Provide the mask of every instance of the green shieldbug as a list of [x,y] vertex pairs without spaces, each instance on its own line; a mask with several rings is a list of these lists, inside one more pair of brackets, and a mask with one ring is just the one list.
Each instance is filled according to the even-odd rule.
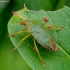
[[[26,29],[18,32],[16,33],[21,33],[28,32],[29,34],[22,39],[18,44],[12,51],[16,50],[22,42],[30,36],[33,36],[34,46],[35,44],[34,48],[35,52],[36,50],[38,54],[41,62],[45,69],[45,67],[44,63],[41,57],[38,49],[35,41],[36,41],[41,45],[42,45],[43,48],[48,49],[52,51],[56,51],[59,49],[57,49],[55,41],[52,37],[50,31],[50,29],[54,29],[59,30],[63,27],[57,28],[55,28],[53,24],[48,25],[44,24],[46,23],[50,20],[47,18],[46,17],[44,14],[43,18],[39,18],[35,16],[34,18],[29,18],[27,15],[26,18],[22,18],[26,16],[23,15],[22,17],[19,13],[19,11],[17,12],[13,12],[13,15],[19,17],[22,21],[21,20],[20,25],[25,26]],[[26,6],[24,9],[24,13],[27,14],[28,14],[29,10],[27,10]],[[13,36],[13,38],[15,34],[12,34],[7,37],[9,37]],[[44,12],[43,11],[43,13],[44,13]],[[30,14],[29,13],[29,15],[30,15]],[[32,14],[32,16],[33,16],[33,15]],[[38,15],[37,14],[37,16],[38,16]]]

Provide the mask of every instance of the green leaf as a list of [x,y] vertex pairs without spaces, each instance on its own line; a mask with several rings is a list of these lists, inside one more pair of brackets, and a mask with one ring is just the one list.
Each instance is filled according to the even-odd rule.
[[58,9],[64,5],[65,5],[65,4],[67,0],[59,0],[57,4],[56,2],[56,5],[55,10]]
[[[21,20],[22,22],[21,16],[27,24],[30,24],[32,21],[33,23],[37,20],[40,20],[40,22],[38,25],[36,22],[35,25],[36,23],[35,28],[33,25],[33,28],[32,26],[30,30],[32,31],[36,29],[37,26],[37,29],[40,23],[41,23],[45,22],[44,21],[44,19],[43,21],[44,17],[47,17],[49,21],[44,24],[47,25],[54,24],[55,27],[58,28],[62,26],[64,27],[59,31],[53,30],[52,29],[48,32],[51,32],[51,36],[56,42],[57,48],[58,46],[58,51],[49,51],[44,48],[39,44],[37,43],[38,48],[41,56],[45,64],[46,68],[43,67],[41,63],[38,55],[37,52],[36,52],[33,50],[34,46],[33,37],[37,37],[36,36],[32,36],[32,35],[22,42],[19,46],[18,50],[21,55],[32,69],[35,70],[70,70],[70,18],[69,20],[70,16],[70,8],[66,6],[65,7],[56,11],[47,11],[49,12],[41,11],[35,11],[29,10],[31,11],[26,11],[23,9],[17,12],[17,15],[13,16],[10,20],[8,24],[8,27],[9,35],[14,34],[16,35],[14,37],[10,37],[12,42],[15,45],[13,46],[17,46],[17,45],[21,40],[23,38],[29,34],[28,32],[20,33],[16,33],[22,30],[25,30],[25,26],[24,25],[20,25]],[[38,38],[40,39],[42,36],[41,34]]]
[[53,10],[53,7],[57,7],[53,5],[55,5],[56,0],[50,1],[52,0],[34,0],[28,1],[30,0],[26,0],[18,1],[20,0],[17,1],[15,0],[15,4],[14,8],[19,9],[19,8],[23,8],[23,4],[25,3],[28,8],[32,10],[38,10],[42,9],[47,10]]

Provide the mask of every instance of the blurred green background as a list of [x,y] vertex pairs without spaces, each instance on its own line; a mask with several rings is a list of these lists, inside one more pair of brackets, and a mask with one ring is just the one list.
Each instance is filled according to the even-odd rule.
[[65,5],[70,6],[70,0],[0,0],[0,70],[32,70],[21,56],[18,52],[17,50],[13,52],[12,51],[12,50],[14,47],[12,43],[8,37],[7,39],[8,34],[7,25],[9,20],[12,15],[12,11],[16,11],[22,9],[24,7],[24,3],[25,3],[27,7],[31,10],[40,10],[41,9],[46,11],[51,10],[49,11],[54,10],[56,10],[64,6]]

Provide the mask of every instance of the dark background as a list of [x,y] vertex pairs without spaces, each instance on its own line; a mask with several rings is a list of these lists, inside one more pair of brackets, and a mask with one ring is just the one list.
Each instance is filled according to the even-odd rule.
[[8,37],[7,39],[8,33],[7,26],[8,22],[12,15],[12,11],[16,11],[22,9],[24,7],[24,3],[25,3],[27,7],[31,10],[40,10],[41,9],[46,11],[50,10],[51,11],[58,10],[58,9],[63,7],[65,5],[70,6],[70,0],[0,0],[0,70],[32,70],[24,60],[18,52],[17,50],[13,52],[11,51],[14,47],[12,43]]

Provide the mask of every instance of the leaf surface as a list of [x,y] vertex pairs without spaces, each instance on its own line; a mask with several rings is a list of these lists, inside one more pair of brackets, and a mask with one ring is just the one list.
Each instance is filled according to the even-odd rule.
[[[35,36],[31,36],[29,37],[21,43],[18,49],[18,50],[21,55],[32,69],[35,70],[69,70],[70,68],[70,8],[66,6],[65,7],[56,11],[47,11],[49,12],[41,11],[35,11],[31,10],[26,12],[24,9],[21,10],[17,12],[18,14],[18,16],[14,16],[11,18],[8,24],[8,27],[9,35],[14,34],[16,35],[13,37],[11,37],[11,40],[14,45],[14,46],[18,46],[17,45],[21,40],[23,38],[27,35],[28,35],[28,32],[20,33],[17,34],[17,32],[18,32],[25,29],[26,28],[22,25],[20,25],[21,20],[22,21],[20,17],[19,16],[21,16],[25,21],[28,25],[30,22],[30,21],[34,20],[38,20],[36,19],[40,20],[40,23],[38,22],[39,24],[45,20],[42,19],[45,17],[46,17],[50,20],[44,24],[47,25],[54,24],[56,28],[58,28],[62,26],[64,27],[59,31],[53,30],[52,29],[48,31],[50,32],[52,37],[56,42],[57,48],[58,46],[58,51],[49,51],[45,49],[39,44],[37,43],[38,48],[42,58],[45,64],[46,68],[46,69],[43,67],[41,63],[38,55],[37,52],[36,52],[32,49],[34,48],[33,37]],[[36,27],[40,26],[37,24],[36,24],[34,28],[34,26],[30,28],[32,29],[29,30],[33,30],[32,31],[36,29]],[[38,36],[39,38],[39,39],[43,36]]]

